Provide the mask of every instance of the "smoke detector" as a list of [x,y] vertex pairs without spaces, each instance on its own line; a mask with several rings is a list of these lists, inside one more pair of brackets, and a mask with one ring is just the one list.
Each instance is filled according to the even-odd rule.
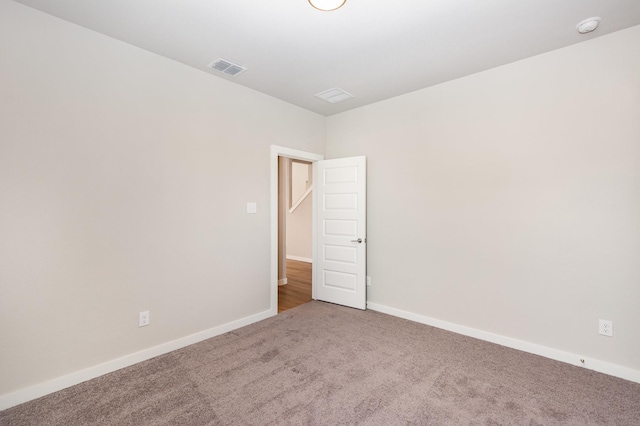
[[587,19],[586,19],[577,24],[576,28],[579,33],[581,34],[585,34],[593,31],[596,30],[602,18],[598,17],[592,17]]
[[217,60],[207,66],[210,68],[228,75],[234,77],[246,71],[248,69],[244,67],[227,60],[219,58]]
[[354,97],[354,96],[341,89],[337,88],[333,88],[319,93],[315,95],[315,96],[328,102],[334,104]]

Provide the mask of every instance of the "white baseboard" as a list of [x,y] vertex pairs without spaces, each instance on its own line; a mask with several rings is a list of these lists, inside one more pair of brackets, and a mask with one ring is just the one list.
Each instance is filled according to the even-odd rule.
[[287,278],[283,278],[283,279],[278,280],[278,286],[286,285],[288,283],[288,279]]
[[368,301],[367,307],[372,310],[453,332],[533,354],[585,368],[634,382],[640,383],[640,371],[599,360],[590,358],[540,345],[519,340],[496,334],[432,318]]
[[308,263],[312,263],[312,259],[310,258],[303,257],[290,255],[287,255],[286,258],[288,260],[292,260],[304,262]]
[[273,312],[269,310],[237,320],[200,332],[134,353],[73,373],[10,393],[0,396],[0,411],[86,381],[155,357],[228,332],[251,324],[273,316]]

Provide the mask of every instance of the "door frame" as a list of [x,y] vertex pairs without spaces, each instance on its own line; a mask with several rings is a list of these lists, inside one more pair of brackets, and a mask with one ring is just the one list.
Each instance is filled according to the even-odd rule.
[[[271,144],[270,165],[271,178],[270,185],[270,211],[271,233],[271,255],[270,288],[270,315],[277,315],[278,311],[278,183],[279,179],[278,168],[278,157],[284,157],[301,160],[313,163],[324,159],[323,155],[298,150]],[[315,213],[315,208],[312,208],[313,222],[312,240],[313,248],[312,260],[315,264],[316,250],[315,246],[316,240]],[[312,277],[312,293],[314,288]]]

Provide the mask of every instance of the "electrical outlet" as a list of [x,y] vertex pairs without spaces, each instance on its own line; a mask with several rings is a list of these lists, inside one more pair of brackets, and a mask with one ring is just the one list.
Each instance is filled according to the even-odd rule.
[[612,321],[600,319],[599,322],[599,334],[611,337],[613,337],[613,325]]
[[366,285],[370,287],[371,285],[371,278],[372,277],[368,276],[366,278]]
[[148,326],[150,323],[150,312],[148,311],[144,311],[139,313],[139,327]]

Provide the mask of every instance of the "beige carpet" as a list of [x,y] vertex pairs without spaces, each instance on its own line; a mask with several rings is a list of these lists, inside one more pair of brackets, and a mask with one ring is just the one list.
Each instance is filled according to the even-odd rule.
[[350,425],[640,425],[640,384],[630,382],[371,311],[360,311],[319,302],[311,302],[272,318],[4,411],[0,413],[0,424],[9,425]]

